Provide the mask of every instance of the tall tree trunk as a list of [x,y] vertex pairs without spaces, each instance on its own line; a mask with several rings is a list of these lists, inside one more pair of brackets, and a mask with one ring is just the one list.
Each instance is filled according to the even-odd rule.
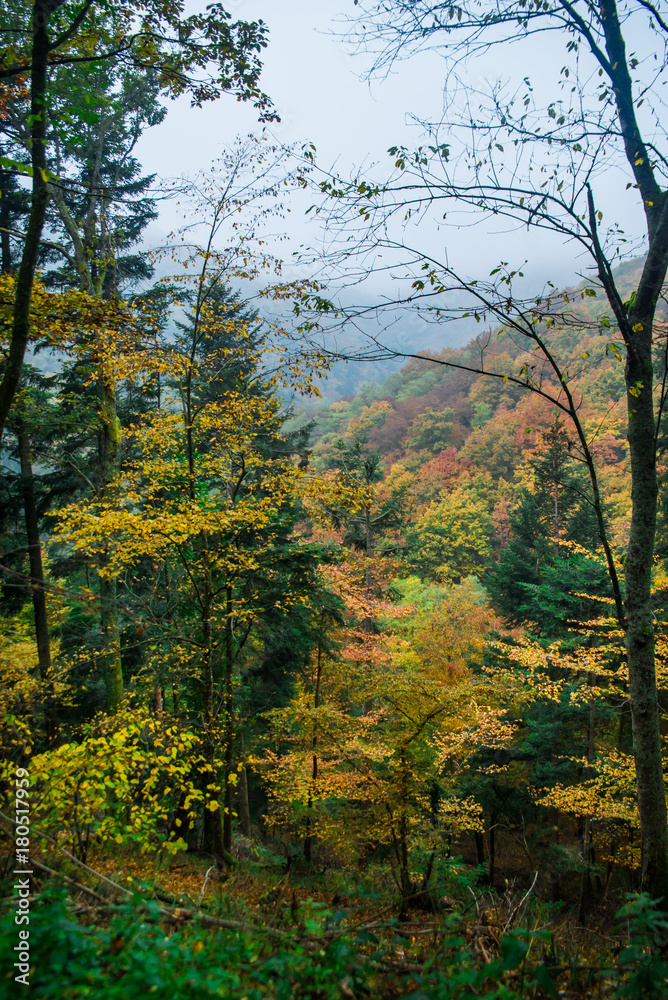
[[490,825],[488,835],[489,841],[489,885],[493,887],[495,876],[496,837],[497,815],[493,810],[490,814]]
[[[632,510],[625,570],[626,594],[625,598],[626,620],[625,640],[629,679],[629,695],[642,849],[641,885],[654,896],[668,898],[668,815],[663,774],[654,645],[655,641],[651,592],[651,572],[654,558],[658,489],[656,465],[656,428],[653,393],[652,334],[656,303],[665,278],[668,261],[668,198],[662,197],[661,226],[650,228],[650,248],[638,288],[629,308],[622,303],[609,268],[597,243],[599,274],[624,339],[627,353],[625,379],[627,389],[628,435],[631,469]],[[594,218],[593,200],[590,193],[590,221]],[[595,226],[592,222],[592,230],[597,241]]]
[[[312,859],[312,821],[311,817],[313,802],[313,796],[318,775],[317,738],[317,723],[314,723],[312,737],[312,765],[311,784],[307,804],[306,829],[304,840],[304,857],[309,863]],[[320,703],[320,696],[322,669],[322,643],[319,642],[318,647],[315,691],[314,698],[314,709],[318,710]]]
[[476,851],[476,855],[478,866],[482,866],[485,864],[484,841],[483,834],[477,830],[474,833],[474,840]]
[[248,780],[248,773],[246,763],[245,745],[244,744],[243,735],[240,735],[240,761],[238,791],[238,813],[241,830],[244,837],[249,837],[251,834],[251,819],[249,799]]
[[109,554],[107,550],[101,555],[100,562],[99,593],[100,597],[100,620],[103,645],[102,661],[104,670],[109,712],[113,714],[117,711],[123,699],[124,687],[121,659],[120,637],[118,623],[117,592],[117,579],[113,576],[107,576],[105,572],[109,564]]
[[11,218],[8,201],[9,201],[7,190],[5,186],[5,181],[10,176],[7,171],[0,170],[0,237],[1,259],[1,269],[3,274],[10,274],[12,271],[11,244],[9,228],[10,228]]
[[233,608],[233,598],[232,585],[228,583],[226,587],[225,651],[224,706],[225,719],[224,726],[225,793],[224,797],[225,805],[223,824],[223,838],[225,850],[229,853],[232,843],[232,823],[234,792],[233,777],[234,735],[234,700],[233,695],[234,661]]
[[[106,572],[110,562],[108,549],[101,557],[99,587],[101,611],[101,629],[104,643],[103,658],[108,697],[109,712],[116,712],[123,698],[124,686],[121,662],[121,648],[118,609],[117,578]],[[116,410],[116,396],[113,381],[102,372],[99,379],[101,427],[99,441],[99,460],[100,494],[105,498],[113,497],[119,474],[120,460],[121,429]]]
[[[591,823],[591,816],[587,815],[584,820],[582,835],[582,859],[585,866],[581,876],[579,904],[579,917],[581,924],[585,924],[587,910],[591,901],[592,892],[591,877],[591,869],[593,850]],[[591,779],[593,775],[593,768],[595,748],[595,727],[596,723],[595,712],[596,703],[594,693],[595,675],[591,674],[587,678],[590,689],[589,717],[588,724],[588,741],[586,778]]]
[[668,198],[664,195],[660,224],[650,229],[650,248],[633,304],[629,309],[625,336],[627,355],[625,375],[627,391],[629,449],[631,458],[632,508],[628,548],[625,566],[627,623],[626,639],[635,765],[642,841],[642,886],[655,896],[662,896],[668,906],[668,815],[663,772],[655,659],[654,618],[651,593],[657,509],[658,485],[656,466],[656,429],[653,394],[652,334],[657,300],[665,278],[668,261]]
[[642,843],[642,886],[668,906],[668,815],[662,766],[651,593],[651,569],[653,564],[658,491],[653,386],[652,341],[656,304],[664,282],[668,265],[668,196],[661,189],[653,165],[653,153],[645,144],[637,121],[632,77],[615,0],[599,0],[600,24],[603,30],[608,61],[603,67],[610,77],[626,158],[636,181],[645,215],[649,249],[637,290],[627,303],[622,302],[599,242],[591,190],[589,194],[589,213],[591,233],[601,279],[625,343],[629,449],[631,461],[632,509],[628,548],[625,566],[627,627],[626,642],[638,802]]
[[45,219],[48,200],[46,150],[46,117],[47,67],[49,47],[47,28],[49,15],[61,5],[65,0],[34,0],[32,22],[30,144],[32,176],[31,210],[16,285],[9,348],[6,365],[0,385],[0,441],[13,400],[19,385],[25,352],[29,337],[31,300],[41,236]]
[[[627,304],[622,302],[607,262],[598,243],[593,198],[589,192],[589,216],[596,249],[599,275],[623,337],[626,349],[625,381],[627,390],[628,436],[631,465],[631,487],[632,509],[625,569],[626,646],[637,793],[642,845],[641,886],[656,897],[662,897],[668,902],[668,815],[663,774],[655,660],[655,640],[651,591],[651,572],[654,558],[658,489],[656,462],[656,427],[653,392],[652,336],[656,305],[668,269],[668,197],[656,188],[651,189],[656,205],[649,199],[649,250],[637,290]],[[625,57],[622,44],[614,59]],[[608,20],[617,24],[616,12]]]
[[206,766],[202,776],[205,795],[204,820],[204,831],[205,845],[216,857],[219,864],[223,861],[229,863],[224,843],[223,826],[219,797],[214,791],[217,784],[217,770],[215,760],[216,743],[215,724],[215,694],[213,648],[211,629],[212,605],[210,571],[208,556],[208,540],[204,530],[201,534],[202,550],[202,564],[203,570],[201,616],[204,651],[203,678],[204,684],[203,747]]
[[242,833],[244,837],[249,837],[251,832],[251,820],[249,800],[247,770],[245,761],[239,772],[238,814]]
[[[649,323],[650,336],[634,337],[627,352],[626,376],[628,407],[628,437],[631,457],[632,509],[628,550],[625,566],[627,627],[626,637],[634,753],[642,843],[642,885],[655,896],[668,896],[668,820],[662,762],[654,646],[655,639],[651,595],[651,571],[653,563],[658,489],[654,437],[655,433],[652,388],[651,327]],[[632,327],[644,321],[631,319]]]
[[29,555],[30,575],[30,582],[35,624],[35,634],[38,653],[38,667],[41,680],[47,683],[45,709],[45,728],[47,740],[50,744],[55,740],[57,729],[57,719],[54,688],[49,676],[51,665],[51,653],[40,536],[34,489],[34,481],[27,427],[22,417],[17,427],[26,531]]
[[399,832],[398,836],[400,864],[400,880],[402,896],[402,913],[404,910],[405,900],[413,894],[415,890],[409,867],[408,795],[409,783],[408,767],[406,747],[404,746],[401,751],[400,762],[400,813],[398,826]]
[[630,701],[626,698],[619,707],[619,718],[616,744],[616,748],[625,753],[632,752],[631,712]]
[[[559,869],[558,865],[555,865],[550,874],[550,894],[552,902],[556,902],[560,899],[561,893],[561,887]],[[554,831],[554,837],[553,844],[558,847],[560,838],[559,831],[559,809],[551,807],[550,811],[551,821],[551,825]]]
[[159,682],[154,685],[153,698],[153,713],[157,716],[161,716],[164,711],[164,693]]

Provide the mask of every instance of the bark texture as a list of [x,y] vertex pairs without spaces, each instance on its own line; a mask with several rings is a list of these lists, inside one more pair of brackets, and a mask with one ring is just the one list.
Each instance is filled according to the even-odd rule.
[[30,583],[35,625],[35,634],[38,653],[38,667],[41,680],[47,682],[45,710],[45,728],[47,740],[50,744],[55,740],[57,732],[57,719],[54,690],[49,678],[51,666],[51,652],[43,566],[39,525],[34,489],[34,481],[28,431],[24,421],[20,420],[17,429],[26,533],[28,546],[30,571]]
[[49,44],[47,29],[49,14],[60,5],[46,0],[35,0],[32,18],[31,91],[31,109],[30,144],[32,176],[31,208],[21,261],[16,281],[11,334],[7,359],[0,385],[0,441],[12,403],[20,383],[22,367],[30,329],[30,308],[40,243],[48,202],[46,151],[46,103]]

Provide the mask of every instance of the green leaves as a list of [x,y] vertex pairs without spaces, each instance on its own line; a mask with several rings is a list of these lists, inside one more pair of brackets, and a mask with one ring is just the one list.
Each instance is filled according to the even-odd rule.
[[15,171],[26,176],[33,176],[33,171],[32,166],[9,157],[4,156],[0,156],[0,166],[6,170]]
[[626,932],[628,942],[619,955],[619,964],[631,966],[625,981],[619,987],[614,997],[622,998],[668,998],[668,962],[665,957],[668,940],[668,920],[664,911],[658,909],[660,901],[652,899],[647,893],[629,894],[628,901],[616,914],[616,919]]

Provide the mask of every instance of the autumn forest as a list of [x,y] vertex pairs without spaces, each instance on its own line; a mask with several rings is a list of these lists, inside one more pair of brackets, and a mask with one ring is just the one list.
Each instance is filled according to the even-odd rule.
[[[235,18],[244,4],[183,4],[178,0],[7,0],[0,12],[0,998],[281,1000],[668,997],[668,822],[664,773],[668,750],[668,156],[663,89],[668,62],[668,8],[645,0],[341,0],[336,32],[371,80],[438,54],[443,111],[411,147],[397,143],[374,162],[358,136],[360,167],[329,166],[309,137],[280,142],[281,117],[261,76],[273,25]],[[257,123],[187,177],[146,172],[137,147],[184,99],[194,110],[241,101]],[[558,54],[534,86],[518,61],[496,80],[493,53],[529,47]],[[570,282],[533,277],[535,234],[572,265]],[[457,260],[458,239],[474,224],[480,241],[478,274]],[[184,221],[159,243],[149,237],[167,202]],[[294,245],[291,217],[308,218],[311,244]],[[468,72],[483,58],[487,82]]]

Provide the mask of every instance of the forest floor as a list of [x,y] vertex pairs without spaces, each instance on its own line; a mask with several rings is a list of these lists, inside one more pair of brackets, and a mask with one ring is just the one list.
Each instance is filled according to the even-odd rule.
[[[40,862],[59,876],[37,880],[34,892],[35,979],[30,996],[68,1000],[89,998],[134,1000],[147,994],[171,1000],[218,997],[227,1000],[335,1000],[368,997],[376,1000],[446,1000],[450,998],[509,998],[668,997],[668,921],[643,897],[634,898],[621,921],[613,922],[614,901],[590,910],[584,927],[572,902],[547,903],[538,898],[533,886],[507,881],[503,893],[483,886],[478,869],[453,861],[427,894],[402,904],[387,863],[371,862],[365,870],[321,861],[310,866],[296,858],[279,856],[280,845],[241,839],[234,868],[220,871],[208,855],[182,852],[164,861],[127,850],[90,849],[85,867],[46,851]],[[3,956],[10,933],[6,916],[0,932]],[[0,965],[0,997],[8,974]]]

